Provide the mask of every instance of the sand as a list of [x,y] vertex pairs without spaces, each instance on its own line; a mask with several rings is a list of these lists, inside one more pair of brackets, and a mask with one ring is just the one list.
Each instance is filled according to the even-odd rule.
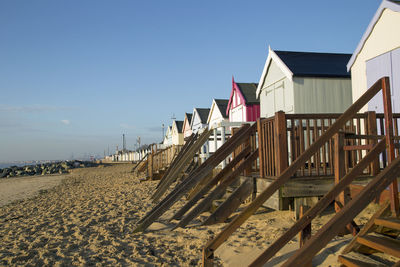
[[[206,241],[219,232],[226,224],[219,224],[205,227],[199,225],[200,220],[205,218],[206,213],[186,228],[172,231],[166,219],[185,202],[180,201],[145,233],[133,233],[137,222],[154,205],[148,200],[158,181],[141,182],[130,173],[132,165],[117,165],[108,167],[77,169],[67,176],[58,177],[58,185],[50,189],[41,187],[40,194],[27,194],[28,198],[0,207],[0,265],[82,265],[151,266],[199,266],[201,262],[201,251]],[[259,210],[259,213],[253,216],[240,228],[216,252],[216,264],[224,266],[243,266],[249,263],[294,222],[292,212],[286,211]],[[351,238],[349,235],[334,240],[313,261],[313,266],[338,266],[337,256]],[[268,266],[277,266],[290,256],[298,246],[297,236],[273,258]],[[333,215],[329,212],[313,221],[313,232]],[[355,222],[365,223],[376,207],[369,207]],[[1,200],[7,203],[13,200],[11,196],[9,200]],[[20,181],[14,178],[15,185]],[[28,180],[34,178],[20,178]]]

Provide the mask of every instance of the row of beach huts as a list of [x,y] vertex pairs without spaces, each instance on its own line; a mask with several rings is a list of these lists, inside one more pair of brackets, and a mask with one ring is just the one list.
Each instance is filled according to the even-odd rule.
[[[280,210],[293,208],[297,222],[252,262],[251,266],[262,266],[299,232],[301,247],[282,266],[310,266],[312,258],[335,236],[346,231],[356,236],[338,259],[345,266],[379,266],[400,264],[400,233],[399,200],[397,178],[400,168],[400,49],[400,1],[383,0],[353,54],[282,51],[269,48],[264,68],[258,82],[236,82],[234,78],[226,99],[212,99],[210,107],[195,107],[191,113],[182,114],[183,120],[176,120],[168,127],[162,143],[153,145],[131,157],[122,155],[117,160],[137,161],[137,170],[143,171],[148,178],[160,180],[152,198],[156,204],[152,210],[138,222],[135,232],[144,231],[176,202],[186,196],[186,203],[172,218],[177,227],[185,227],[202,212],[207,210],[212,213],[202,224],[225,222],[245,201],[248,205],[232,218],[222,232],[213,236],[203,249],[203,266],[213,266],[214,251],[261,206]],[[311,220],[333,202],[336,214],[325,226],[311,236]],[[362,229],[353,220],[361,210],[374,200],[382,204],[381,208]],[[375,251],[389,255],[381,261],[365,256]],[[360,246],[368,246],[370,251],[360,250]],[[390,236],[386,235],[388,229],[396,233]]]

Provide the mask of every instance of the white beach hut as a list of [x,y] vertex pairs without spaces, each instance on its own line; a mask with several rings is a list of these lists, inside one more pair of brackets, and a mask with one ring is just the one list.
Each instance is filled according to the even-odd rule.
[[[347,70],[351,72],[352,79],[353,101],[356,100],[381,77],[386,76],[390,77],[390,83],[392,98],[392,111],[396,113],[400,112],[400,1],[390,1],[384,0],[378,8],[347,65]],[[374,111],[378,113],[383,113],[382,93],[380,92],[360,111]]]

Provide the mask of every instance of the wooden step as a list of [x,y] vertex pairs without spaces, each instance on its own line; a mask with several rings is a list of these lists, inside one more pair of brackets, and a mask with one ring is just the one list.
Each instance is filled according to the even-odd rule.
[[382,235],[374,233],[372,233],[367,235],[358,237],[357,242],[361,244],[377,250],[391,255],[400,258],[400,240],[395,239]]
[[341,263],[346,266],[351,267],[379,267],[388,266],[365,255],[358,253],[354,252],[350,252],[350,253],[343,255],[339,255],[338,259],[340,263]]
[[387,228],[398,230],[400,231],[400,219],[393,217],[388,217],[386,218],[379,218],[375,219],[375,224],[381,226],[383,226]]

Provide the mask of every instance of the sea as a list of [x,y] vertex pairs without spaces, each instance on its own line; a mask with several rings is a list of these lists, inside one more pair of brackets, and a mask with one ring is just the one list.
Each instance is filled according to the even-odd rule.
[[0,169],[6,168],[12,166],[17,166],[19,167],[31,165],[35,165],[38,163],[26,163],[22,162],[21,164],[21,162],[15,163],[17,162],[7,163],[2,163],[4,162],[0,163]]

